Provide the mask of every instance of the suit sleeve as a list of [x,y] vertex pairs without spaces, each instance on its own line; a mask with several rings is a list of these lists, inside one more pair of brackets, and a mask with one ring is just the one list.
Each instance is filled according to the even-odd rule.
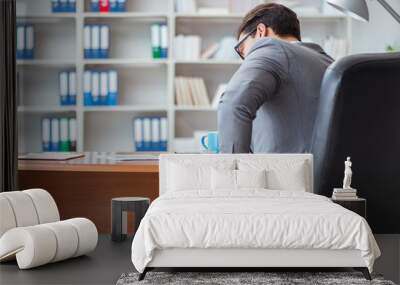
[[258,109],[266,102],[273,99],[284,77],[284,70],[280,62],[270,57],[260,56],[254,55],[240,67],[238,71],[232,78],[228,85],[227,89],[220,101],[218,109],[218,130],[220,139],[221,153],[247,153],[251,152],[252,126]]

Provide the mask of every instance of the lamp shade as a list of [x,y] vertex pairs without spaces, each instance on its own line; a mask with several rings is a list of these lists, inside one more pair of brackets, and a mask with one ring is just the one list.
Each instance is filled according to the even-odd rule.
[[369,13],[367,4],[365,0],[327,0],[327,3],[346,14],[356,19],[364,21],[369,21]]

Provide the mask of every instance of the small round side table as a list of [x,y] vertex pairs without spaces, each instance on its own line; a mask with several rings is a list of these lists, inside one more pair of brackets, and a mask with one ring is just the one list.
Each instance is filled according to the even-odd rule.
[[133,212],[135,216],[135,233],[150,204],[150,199],[142,197],[120,197],[112,199],[111,204],[112,212],[111,210],[112,218],[112,241],[122,241],[126,239],[127,233],[127,212]]

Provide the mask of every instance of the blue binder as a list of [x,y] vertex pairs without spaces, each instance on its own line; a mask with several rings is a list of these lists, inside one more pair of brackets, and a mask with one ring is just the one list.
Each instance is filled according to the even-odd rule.
[[91,25],[90,27],[91,33],[90,31],[91,37],[91,58],[101,58],[100,47],[100,25]]
[[60,140],[59,133],[59,120],[56,118],[52,118],[51,121],[51,138],[50,151],[59,151],[59,144]]
[[151,120],[151,143],[150,150],[154,151],[158,151],[161,149],[160,140],[160,118],[158,117],[152,117]]
[[160,117],[160,151],[167,151],[167,147],[168,147],[167,143],[168,137],[168,126],[167,128],[168,122],[166,117],[162,117],[161,119]]
[[98,58],[109,58],[109,54],[110,34],[110,29],[109,25],[100,25],[99,28],[100,32],[99,30],[100,42]]
[[143,120],[143,150],[146,151],[152,151],[151,136],[151,118],[149,117],[144,117]]
[[59,11],[62,12],[68,12],[69,5],[68,0],[59,0]]
[[134,119],[134,129],[133,127],[134,133],[134,140],[135,150],[138,151],[142,151],[144,150],[143,135],[143,127],[142,118],[140,117]]
[[100,9],[99,0],[91,0],[91,2],[90,7],[92,12],[99,12]]
[[118,89],[118,76],[117,71],[113,70],[110,70],[108,73],[108,81],[109,79],[108,86],[108,93],[109,91],[107,98],[107,105],[114,106],[118,104],[118,96],[119,98]]
[[118,12],[126,12],[126,0],[117,0],[117,8]]
[[24,55],[23,54],[24,59],[33,59],[34,57],[34,32],[33,25],[28,24],[24,26],[25,36],[25,41],[24,39],[25,44]]
[[68,105],[68,96],[69,90],[68,92],[69,79],[69,75],[67,71],[63,71],[59,73],[59,88],[60,100],[60,104],[63,106]]
[[87,70],[84,73],[83,85],[84,93],[84,104],[85,106],[89,106],[93,104],[92,103],[91,80],[92,74],[91,76],[91,71]]
[[60,8],[60,4],[59,0],[52,0],[51,2],[52,12],[55,13],[61,12]]
[[74,71],[70,71],[68,74],[68,98],[67,105],[76,105],[77,92],[76,77],[76,72]]
[[47,152],[51,150],[50,142],[51,140],[51,127],[50,125],[51,123],[49,118],[43,118],[42,121],[42,150],[45,152]]
[[118,1],[116,0],[109,0],[109,11],[112,12],[119,12],[118,5]]
[[25,42],[25,26],[20,24],[18,25],[17,26],[17,46],[16,55],[17,59],[22,59],[24,58]]
[[100,73],[98,72],[92,72],[91,81],[91,101],[92,105],[99,105],[100,103]]
[[73,13],[76,12],[76,0],[68,0],[67,9],[66,13],[67,12]]

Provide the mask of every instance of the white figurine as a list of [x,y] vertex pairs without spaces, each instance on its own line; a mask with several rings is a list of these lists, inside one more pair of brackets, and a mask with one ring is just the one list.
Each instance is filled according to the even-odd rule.
[[344,162],[345,166],[344,176],[343,185],[343,189],[352,189],[351,185],[352,177],[352,171],[351,166],[352,168],[352,162],[350,161],[350,157],[347,157],[347,160]]

